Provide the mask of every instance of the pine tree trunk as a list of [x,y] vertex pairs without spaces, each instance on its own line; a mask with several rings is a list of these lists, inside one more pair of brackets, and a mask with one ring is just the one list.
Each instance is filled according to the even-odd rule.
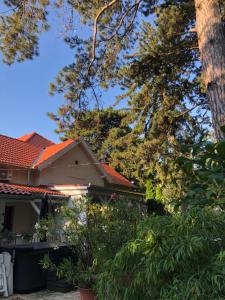
[[225,32],[223,25],[221,8],[218,0],[195,0],[196,16],[196,29],[198,37],[199,50],[203,67],[204,76],[204,80],[207,90],[210,108],[212,116],[212,122],[217,140],[224,139],[224,134],[220,129],[221,125],[225,125]]

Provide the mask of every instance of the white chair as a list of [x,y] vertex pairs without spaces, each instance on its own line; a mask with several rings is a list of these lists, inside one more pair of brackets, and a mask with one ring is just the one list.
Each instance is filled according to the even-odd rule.
[[3,257],[5,268],[6,278],[7,284],[8,296],[14,295],[13,294],[13,267],[12,256],[7,252],[3,252]]
[[6,277],[6,270],[4,262],[4,258],[3,254],[0,254],[0,293],[3,294],[4,297],[8,297],[7,278]]

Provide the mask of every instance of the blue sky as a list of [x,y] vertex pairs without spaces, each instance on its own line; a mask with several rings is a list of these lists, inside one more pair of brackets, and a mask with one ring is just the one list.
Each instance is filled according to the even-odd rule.
[[53,132],[55,128],[54,122],[49,119],[47,115],[47,111],[55,112],[58,106],[63,100],[62,96],[58,96],[53,97],[49,95],[48,90],[49,82],[53,80],[59,70],[72,59],[72,53],[57,36],[51,31],[43,35],[40,42],[40,56],[31,61],[27,61],[23,63],[8,66],[1,63],[0,72],[0,100],[1,104],[0,117],[0,133],[14,137],[17,137],[29,132],[36,131],[52,139],[57,141],[57,135]]
[[[53,132],[57,125],[47,116],[47,112],[56,112],[58,107],[63,101],[63,95],[49,96],[49,83],[53,81],[60,69],[69,63],[73,61],[73,53],[64,42],[59,30],[54,25],[51,30],[41,36],[40,43],[40,55],[31,61],[26,61],[22,63],[17,63],[11,66],[8,66],[0,62],[0,101],[1,105],[0,114],[0,134],[7,135],[13,137],[18,137],[30,132],[35,131],[43,135],[56,142],[59,140],[58,136]],[[113,91],[106,93],[107,100],[107,104],[112,103],[114,98],[115,93]],[[84,28],[78,26],[77,30],[84,30]],[[55,18],[54,22],[58,21]]]

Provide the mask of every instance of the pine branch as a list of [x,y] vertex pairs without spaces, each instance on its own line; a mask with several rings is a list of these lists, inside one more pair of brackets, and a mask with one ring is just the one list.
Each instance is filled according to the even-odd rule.
[[[98,27],[98,23],[100,18],[103,13],[114,5],[119,1],[117,0],[113,0],[100,9],[96,16],[94,20],[92,48],[92,57],[91,62],[88,69],[88,74],[89,72],[89,71],[93,65],[96,58],[96,47],[97,41]],[[104,41],[108,41],[115,37],[118,33],[124,21],[124,20],[133,9],[135,9],[133,17],[123,35],[123,37],[125,36],[127,32],[129,32],[134,22],[140,4],[142,0],[136,0],[134,4],[126,10],[124,14],[121,17],[118,23],[118,24],[114,30],[114,33],[109,37],[103,40]]]
[[[113,29],[114,33],[109,37],[102,40],[105,41],[103,42],[108,41],[112,39],[118,34],[119,30],[121,27],[123,23],[126,16],[128,16],[128,15],[135,7],[134,15],[132,19],[127,28],[127,29],[130,28],[132,25],[136,16],[139,6],[142,0],[137,0],[135,4],[134,4],[124,13],[120,19],[119,23],[118,24],[114,30]],[[124,36],[128,30],[126,30],[124,34],[122,35]]]
[[96,45],[97,39],[98,27],[98,23],[99,19],[104,12],[108,9],[114,5],[119,1],[117,0],[112,0],[111,2],[107,4],[99,10],[99,11],[96,17],[95,16],[94,25],[93,35],[92,50],[92,59],[88,69],[90,70],[95,60],[96,54]]

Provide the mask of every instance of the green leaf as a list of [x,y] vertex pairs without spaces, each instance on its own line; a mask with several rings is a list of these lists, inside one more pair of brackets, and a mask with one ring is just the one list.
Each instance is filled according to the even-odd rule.
[[192,151],[192,155],[194,156],[198,154],[201,150],[201,147],[198,145],[194,145]]
[[180,151],[183,155],[184,154],[188,152],[188,146],[183,144],[181,145],[180,146]]
[[219,155],[223,158],[225,158],[225,141],[220,141],[222,142],[219,142],[216,148]]
[[188,159],[185,157],[181,156],[177,158],[176,161],[177,164],[185,164],[183,163],[187,162]]
[[215,148],[213,143],[207,143],[205,147],[206,151],[212,153],[214,152]]
[[193,168],[193,163],[189,161],[190,162],[186,162],[183,166],[183,169],[187,172],[191,171]]

